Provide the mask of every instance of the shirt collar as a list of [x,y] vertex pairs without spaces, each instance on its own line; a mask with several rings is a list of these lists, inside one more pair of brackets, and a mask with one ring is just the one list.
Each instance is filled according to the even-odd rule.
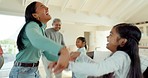
[[45,29],[47,25],[43,23],[42,22],[42,27],[41,28]]

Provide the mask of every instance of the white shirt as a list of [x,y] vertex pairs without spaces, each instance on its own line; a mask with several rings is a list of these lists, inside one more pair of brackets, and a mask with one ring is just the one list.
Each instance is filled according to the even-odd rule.
[[[94,51],[94,56],[93,60],[98,63],[99,62],[103,60],[104,60],[111,55],[111,52],[107,51],[106,52],[104,51]],[[147,69],[148,65],[148,56],[147,56],[140,54],[140,55],[141,69],[142,73]]]
[[[77,78],[87,78],[87,75],[78,73],[76,72],[74,72],[74,76]],[[76,51],[79,52],[82,54],[80,55],[86,55],[86,51],[87,52],[85,48],[86,47],[81,47],[83,48],[80,48]],[[80,56],[74,61],[77,62],[81,62],[82,60],[81,61],[81,56]]]
[[80,55],[79,60],[83,61],[81,62],[70,62],[69,66],[68,68],[74,72],[82,74],[89,76],[101,76],[105,74],[107,74],[113,72],[114,72],[115,78],[126,78],[127,75],[129,71],[131,61],[128,55],[129,54],[124,53],[126,52],[120,51],[115,52],[112,56],[109,57],[105,60],[98,63],[94,62],[92,59],[85,55]]
[[85,47],[81,47],[83,48],[78,48],[80,49],[76,50],[82,54],[86,54],[86,50]]
[[143,74],[146,69],[147,69],[148,65],[148,57],[143,55],[140,56],[141,68]]

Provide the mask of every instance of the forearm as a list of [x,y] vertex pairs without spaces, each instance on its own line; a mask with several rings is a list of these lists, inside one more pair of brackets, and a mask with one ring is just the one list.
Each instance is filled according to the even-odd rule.
[[68,68],[74,72],[81,73],[79,74],[84,74],[88,76],[101,76],[105,74],[111,73],[112,72],[117,71],[122,68],[123,68],[123,65],[126,64],[126,66],[130,66],[130,59],[126,53],[122,52],[118,52],[113,55],[109,57],[105,60],[103,61],[98,62],[100,63],[96,63],[92,61],[85,58],[82,58],[83,61],[77,62],[71,62],[70,61],[69,66]]
[[83,74],[89,76],[100,76],[102,75],[98,72],[99,70],[98,69],[98,65],[95,63],[88,63],[84,62],[82,63],[78,62],[74,63],[75,62],[70,62],[69,65],[68,69],[73,71],[74,72],[78,72],[76,73]]
[[82,62],[93,63],[95,63],[95,61],[88,56],[84,54],[80,54],[77,58],[76,60],[78,60]]
[[55,55],[48,53],[50,52],[44,51],[43,53],[46,58],[50,61],[57,61],[59,58],[59,56],[55,56]]

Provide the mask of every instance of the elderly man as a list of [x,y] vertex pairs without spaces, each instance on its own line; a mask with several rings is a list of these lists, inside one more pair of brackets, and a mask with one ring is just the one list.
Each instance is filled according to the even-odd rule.
[[[63,36],[59,31],[61,28],[61,20],[57,18],[56,17],[53,21],[52,26],[52,28],[49,28],[45,30],[45,33],[48,38],[60,44],[61,45],[65,46],[65,45],[64,41]],[[52,62],[50,61],[48,61],[44,55],[42,55],[42,59],[43,63],[46,73],[46,78],[53,78],[54,75],[55,75],[55,78],[62,78],[62,74],[60,72],[59,74],[53,74],[51,70],[49,69],[48,68],[48,64]]]

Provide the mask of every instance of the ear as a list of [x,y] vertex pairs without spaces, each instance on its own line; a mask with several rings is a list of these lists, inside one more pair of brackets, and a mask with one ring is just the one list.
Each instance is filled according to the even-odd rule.
[[121,47],[123,47],[127,41],[127,39],[125,38],[121,38],[119,41],[120,48]]
[[33,12],[32,16],[37,19],[39,20],[39,18],[38,14],[34,13]]
[[84,46],[86,43],[87,42],[83,42]]

